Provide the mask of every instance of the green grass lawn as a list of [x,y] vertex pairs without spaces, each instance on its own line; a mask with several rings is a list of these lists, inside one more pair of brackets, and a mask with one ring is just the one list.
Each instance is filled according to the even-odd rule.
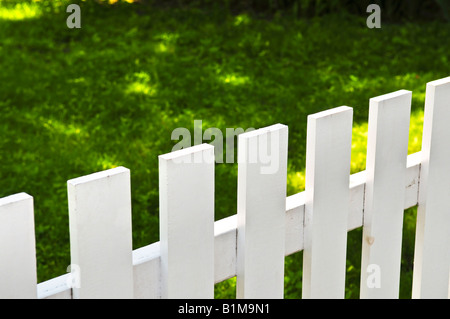
[[[278,123],[289,125],[288,195],[303,191],[304,178],[307,114],[347,104],[354,108],[352,173],[365,169],[365,147],[369,98],[401,89],[413,90],[413,106],[410,141],[410,153],[420,150],[423,109],[426,82],[449,76],[450,25],[442,22],[383,24],[381,29],[367,29],[365,22],[366,16],[357,17],[339,14],[303,20],[281,15],[263,19],[251,14],[230,15],[226,10],[162,7],[156,8],[143,4],[100,5],[92,2],[81,2],[82,29],[66,28],[66,5],[78,1],[23,1],[15,3],[0,1],[0,196],[26,192],[34,197],[38,272],[38,282],[63,274],[70,263],[66,180],[121,165],[131,169],[133,217],[133,247],[138,248],[159,240],[158,211],[158,155],[170,152],[177,141],[171,141],[171,132],[179,126],[193,130],[193,120],[203,120],[203,128],[258,128]],[[216,164],[216,220],[236,213],[237,168],[236,164]],[[361,230],[349,233],[347,298],[358,297],[361,237]],[[401,297],[409,297],[415,221],[414,209],[405,214],[405,239]],[[286,259],[286,298],[301,297],[301,252]],[[234,280],[216,286],[216,297],[234,297]]]

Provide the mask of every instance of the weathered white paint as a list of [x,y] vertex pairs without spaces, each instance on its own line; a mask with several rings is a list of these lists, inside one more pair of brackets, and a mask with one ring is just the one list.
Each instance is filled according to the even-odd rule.
[[160,223],[161,275],[161,292],[163,298],[214,298],[214,147],[206,143],[159,156]]
[[[366,180],[362,254],[360,293],[361,298],[398,298],[399,294],[403,219],[407,156],[412,92],[404,90],[395,92],[370,99],[369,121],[366,164]],[[372,285],[370,279],[374,275],[371,271],[372,265],[376,265],[380,271],[378,280],[380,285]]]
[[238,135],[238,202],[237,225],[237,281],[236,294],[237,298],[283,298],[284,286],[285,219],[286,205],[288,127],[284,125],[279,124]]
[[308,116],[306,163],[305,188],[306,195],[304,241],[302,298],[344,298],[345,292],[346,259],[348,219],[350,204],[349,184],[353,110],[349,107],[343,106]]
[[413,298],[447,298],[449,287],[450,253],[450,77],[427,83],[424,117],[422,148],[422,165],[419,188],[419,205],[417,215],[415,254],[413,277]]
[[130,171],[122,166],[67,181],[68,189],[71,261],[74,279],[73,298],[133,298],[132,236],[131,229],[131,208]]
[[0,299],[33,299],[37,298],[36,283],[37,285],[36,264],[35,241],[33,198],[29,195],[25,193],[20,193],[0,199]]

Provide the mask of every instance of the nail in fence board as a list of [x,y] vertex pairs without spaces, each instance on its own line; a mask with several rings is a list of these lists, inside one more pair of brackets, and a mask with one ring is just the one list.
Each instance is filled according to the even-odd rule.
[[214,298],[214,147],[207,144],[202,144],[159,156],[160,223],[161,273],[162,271],[161,286],[162,298],[186,298],[190,299],[205,298]]
[[422,148],[422,164],[420,176],[419,193],[413,278],[413,298],[448,298],[449,289],[450,253],[450,114],[450,77],[427,83],[424,117]]
[[37,287],[36,260],[33,197],[25,193],[20,193],[6,197],[0,199],[0,299],[33,299],[37,298]]
[[370,99],[369,121],[366,166],[366,180],[361,271],[360,298],[398,298],[399,294],[403,219],[408,143],[411,103],[412,92],[404,90],[395,92]]
[[348,217],[350,204],[349,187],[352,126],[353,108],[343,106],[308,116],[305,187],[305,215],[302,298],[344,298],[345,290],[346,258]]
[[70,232],[71,266],[74,298],[133,298],[132,237],[131,220],[130,170],[121,166],[112,169],[73,179],[68,181],[69,217]]

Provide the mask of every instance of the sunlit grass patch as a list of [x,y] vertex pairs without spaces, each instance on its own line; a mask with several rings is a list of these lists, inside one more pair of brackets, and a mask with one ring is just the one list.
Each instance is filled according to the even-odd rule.
[[163,33],[159,35],[154,38],[159,42],[156,43],[154,47],[154,51],[157,53],[171,53],[175,52],[175,46],[176,42],[179,37],[179,34],[175,33]]
[[219,80],[223,83],[238,86],[236,85],[240,85],[247,84],[250,80],[251,79],[247,76],[243,76],[233,73],[229,74],[227,74],[219,77]]
[[34,3],[18,3],[13,6],[0,3],[0,19],[7,20],[13,20],[15,21],[41,17],[42,12],[41,7]]
[[175,49],[173,45],[162,42],[156,44],[154,48],[155,52],[160,53],[172,53],[176,50]]
[[150,75],[145,72],[138,72],[133,74],[133,75],[128,77],[128,79],[132,81],[132,82],[128,84],[125,90],[125,93],[130,94],[141,94],[145,95],[152,96],[156,95],[157,90],[156,89],[156,85],[151,83],[151,80]]
[[96,164],[99,170],[105,170],[114,168],[120,166],[120,165],[115,158],[112,157],[105,154],[102,155],[102,156],[97,159]]
[[[125,3],[136,3],[140,1],[138,0],[102,0],[100,1],[108,4]],[[83,0],[85,1],[87,0]]]
[[82,127],[72,124],[66,124],[54,119],[41,119],[42,124],[44,128],[50,132],[61,135],[86,137],[89,135]]
[[126,93],[131,94],[129,93],[142,94],[152,96],[154,96],[156,93],[156,89],[152,87],[148,84],[147,83],[133,82],[127,86]]
[[303,170],[301,171],[289,171],[287,174],[287,179],[288,183],[287,188],[287,196],[292,195],[305,190],[305,171]]
[[423,122],[424,118],[424,112],[421,108],[420,110],[416,111],[411,114],[410,123],[409,141],[408,148],[408,154],[412,154],[413,153],[418,152],[421,150],[422,140]]
[[250,22],[251,21],[249,16],[246,14],[240,14],[236,16],[234,20],[234,26],[244,25],[248,25]]
[[235,299],[236,297],[236,276],[216,284],[214,290],[215,294],[215,298],[222,299]]

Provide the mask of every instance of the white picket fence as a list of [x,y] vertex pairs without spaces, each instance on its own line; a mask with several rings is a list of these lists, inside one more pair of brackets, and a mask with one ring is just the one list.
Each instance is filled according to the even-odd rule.
[[[403,90],[370,99],[366,170],[350,176],[350,157],[352,138],[352,107],[340,107],[308,116],[307,136],[306,185],[305,191],[286,198],[288,127],[280,124],[239,135],[238,152],[238,211],[236,215],[214,222],[214,146],[203,144],[159,156],[160,218],[160,241],[132,251],[130,172],[127,168],[119,167],[68,181],[71,263],[71,271],[53,279],[37,284],[33,208],[33,197],[22,193],[0,199],[0,298],[214,298],[214,283],[237,276],[237,298],[284,298],[284,256],[303,250],[303,298],[343,298],[345,289],[347,231],[363,226],[361,277],[361,298],[399,298],[403,210],[418,204],[412,298],[447,298],[449,293],[450,249],[450,77],[427,83],[422,151],[407,156],[411,100],[412,92]],[[260,156],[261,150],[270,155],[271,164],[276,163],[276,169],[267,173],[269,163]]]

